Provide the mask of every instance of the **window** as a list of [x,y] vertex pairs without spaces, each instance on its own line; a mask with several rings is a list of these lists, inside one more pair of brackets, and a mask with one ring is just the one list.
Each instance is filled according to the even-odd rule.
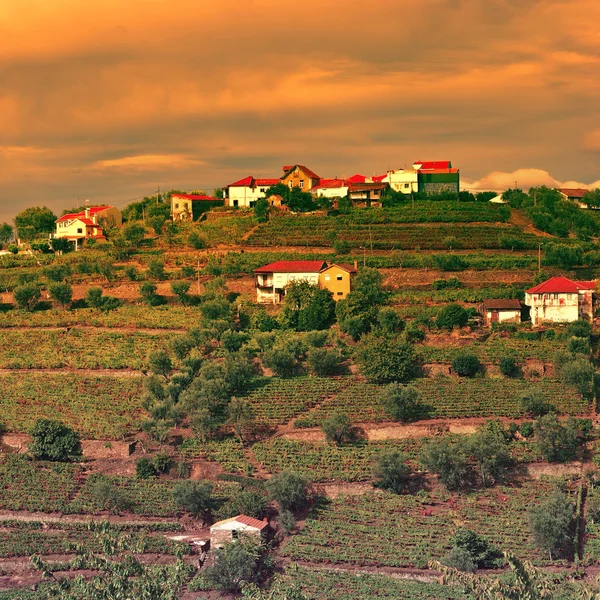
[[553,296],[555,300],[559,298],[559,294],[557,293],[556,292]]
[[337,275],[336,279],[339,281],[342,281],[343,279],[343,275]]
[[410,184],[406,183],[404,183],[403,186],[406,190],[407,189],[410,187]]
[[179,204],[177,203],[175,203],[175,209],[178,209],[179,208]]
[[342,296],[343,294],[343,292],[339,291],[337,293],[338,296]]
[[300,180],[299,182],[299,186],[301,190],[304,186],[304,180]]
[[260,192],[263,193],[265,192],[265,188],[260,188]]
[[233,202],[233,206],[236,207],[238,206],[238,200],[234,200]]
[[325,281],[329,281],[330,279],[330,275],[325,275],[324,278]]
[[77,231],[78,234],[82,234],[83,232],[82,228],[78,228]]
[[288,183],[289,185],[290,190],[293,186],[293,181],[291,180]]

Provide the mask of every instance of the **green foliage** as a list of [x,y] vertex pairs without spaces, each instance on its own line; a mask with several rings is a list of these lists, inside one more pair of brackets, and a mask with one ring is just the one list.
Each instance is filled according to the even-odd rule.
[[450,277],[452,278],[433,280],[432,286],[434,290],[453,289],[460,289],[462,286],[461,282],[455,277]]
[[468,550],[462,547],[457,546],[453,546],[450,552],[440,560],[440,563],[445,566],[464,573],[474,573],[477,569],[477,565]]
[[127,224],[123,227],[122,232],[123,237],[129,244],[133,249],[139,246],[140,242],[144,239],[146,231],[144,226],[140,223],[133,222]]
[[46,207],[30,207],[16,215],[14,220],[18,237],[25,241],[31,241],[37,234],[54,232],[55,228],[56,217],[52,211]]
[[259,519],[263,519],[268,510],[269,502],[264,492],[257,489],[247,488],[249,489],[241,489],[235,493],[229,500],[226,506],[226,512],[232,516],[236,516],[242,514],[250,516]]
[[377,315],[377,325],[382,332],[386,334],[392,334],[401,332],[404,329],[405,325],[404,321],[394,309],[389,307],[385,307],[380,309]]
[[13,295],[18,308],[25,309],[29,311],[33,311],[37,304],[41,296],[41,293],[39,285],[35,283],[30,283],[15,287],[13,291]]
[[576,457],[579,444],[578,433],[575,423],[570,418],[564,426],[555,414],[548,414],[538,418],[534,423],[535,441],[535,445],[537,450],[544,459],[549,462],[564,462],[572,460]]
[[458,254],[449,254],[439,254],[434,256],[434,263],[436,267],[444,271],[463,271],[468,267],[468,263]]
[[207,241],[205,237],[201,233],[196,230],[192,230],[188,237],[188,242],[191,247],[197,250],[204,249],[207,245]]
[[271,496],[279,505],[283,510],[291,510],[304,508],[308,502],[310,497],[310,485],[308,480],[304,477],[293,471],[286,470],[274,475],[267,481],[267,488]]
[[173,281],[170,286],[172,291],[178,298],[183,305],[187,305],[189,302],[189,298],[188,294],[191,285],[189,281]]
[[148,264],[148,275],[152,278],[160,281],[164,280],[168,278],[164,268],[164,260],[160,259],[152,259]]
[[13,239],[13,230],[11,225],[5,222],[0,224],[0,247]]
[[347,415],[341,412],[334,412],[331,416],[322,422],[321,427],[325,435],[328,442],[332,442],[338,445],[354,440],[355,432],[351,421]]
[[182,509],[196,517],[202,517],[205,521],[215,507],[215,501],[213,497],[213,487],[211,483],[207,481],[184,481],[174,486],[172,494],[174,502]]
[[512,462],[506,444],[506,439],[504,432],[488,426],[483,428],[475,434],[464,440],[468,450],[474,461],[480,482],[485,488],[503,480],[506,473]]
[[262,223],[268,221],[269,213],[269,204],[267,198],[259,198],[254,204],[254,213],[255,217],[259,223]]
[[494,561],[498,556],[498,552],[491,547],[488,541],[469,529],[459,527],[451,540],[455,548],[459,548],[465,550],[478,568],[489,568],[494,566]]
[[79,435],[71,428],[59,421],[47,419],[38,419],[31,430],[30,433],[32,439],[28,447],[29,452],[36,460],[46,460],[63,462],[81,456],[81,447]]
[[280,316],[280,321],[284,327],[294,329],[298,331],[309,331],[326,329],[333,322],[335,315],[335,302],[330,291],[322,289],[303,280],[291,282],[286,286],[284,304]]
[[470,472],[467,453],[465,445],[451,442],[446,436],[438,439],[433,439],[424,446],[420,459],[421,462],[426,469],[432,473],[438,473],[441,483],[449,489],[458,489],[465,486],[470,478]]
[[149,367],[151,372],[157,375],[162,376],[168,379],[173,371],[173,363],[168,353],[164,350],[158,350],[150,354],[149,359]]
[[440,310],[436,318],[436,325],[440,328],[452,329],[455,327],[464,327],[468,321],[468,313],[463,307],[457,304],[448,304]]
[[533,388],[523,393],[520,397],[520,403],[523,410],[526,414],[533,417],[542,416],[555,411],[555,407],[546,400],[540,390]]
[[366,334],[356,347],[356,358],[362,373],[370,380],[377,383],[387,383],[397,381],[402,382],[411,379],[415,374],[416,369],[414,348],[411,344],[400,337],[379,336],[372,334]]
[[573,337],[586,338],[590,336],[592,332],[592,325],[589,321],[583,320],[579,320],[570,323],[567,325],[566,332],[567,336]]
[[43,269],[43,273],[50,281],[57,282],[61,282],[65,280],[71,273],[71,269],[68,263],[57,264],[53,264],[49,265]]
[[532,422],[525,422],[523,423],[522,423],[519,430],[522,436],[527,439],[534,435],[534,426]]
[[222,319],[226,320],[231,318],[232,305],[223,297],[219,297],[212,300],[204,301],[200,306],[200,310],[204,318],[210,321],[220,320]]
[[596,372],[592,363],[586,358],[575,358],[563,364],[558,371],[559,379],[567,384],[574,385],[584,398],[590,400],[594,397],[595,387],[594,377]]
[[373,468],[374,486],[387,490],[397,494],[403,493],[406,489],[407,484],[410,476],[411,470],[406,464],[407,457],[400,453],[394,452],[380,454]]
[[393,419],[397,421],[407,422],[414,421],[422,417],[426,412],[426,407],[421,404],[418,391],[413,386],[407,386],[396,383],[391,383],[383,389],[380,395],[380,401],[386,413]]
[[573,246],[562,244],[549,243],[545,245],[544,252],[544,262],[549,265],[556,266],[565,269],[571,269],[575,266],[583,264],[583,249],[579,246]]
[[547,501],[531,508],[529,512],[531,530],[536,544],[540,549],[556,555],[568,555],[572,550],[574,507],[565,494],[557,490]]
[[136,462],[136,476],[141,479],[146,479],[157,476],[156,470],[153,464],[151,459],[144,457],[140,457]]
[[314,374],[320,377],[323,377],[335,375],[340,369],[340,365],[342,358],[339,351],[335,349],[313,348],[308,355],[307,361],[310,371]]
[[70,304],[72,300],[73,292],[72,287],[69,283],[63,282],[50,284],[49,288],[50,297],[57,302],[63,306],[63,308],[67,308]]
[[452,362],[452,366],[454,370],[459,376],[472,377],[481,369],[481,365],[476,355],[468,352],[461,352],[456,356]]
[[95,309],[98,309],[104,312],[109,312],[118,308],[121,304],[120,300],[117,298],[109,296],[103,296],[103,290],[99,287],[90,287],[86,292],[85,297],[85,301],[88,306]]
[[500,373],[506,377],[513,377],[519,372],[519,368],[516,361],[514,356],[502,356],[500,359]]
[[107,479],[97,479],[91,486],[90,494],[97,506],[103,510],[107,510],[114,514],[118,514],[130,508],[131,504],[122,490]]
[[291,377],[298,374],[300,367],[295,355],[290,349],[284,348],[274,348],[263,355],[262,361],[265,366],[272,369],[275,375],[286,378]]

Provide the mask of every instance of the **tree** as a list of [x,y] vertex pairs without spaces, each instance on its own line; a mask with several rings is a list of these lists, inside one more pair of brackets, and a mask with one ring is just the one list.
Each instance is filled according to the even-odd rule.
[[151,306],[155,306],[159,305],[163,302],[163,298],[156,293],[158,287],[153,283],[149,281],[145,281],[140,287],[139,291],[142,298],[145,303]]
[[28,310],[29,311],[33,311],[41,296],[41,293],[39,285],[35,283],[28,283],[14,288],[13,295],[16,303],[19,308]]
[[132,248],[136,248],[141,242],[144,238],[146,233],[145,227],[140,223],[133,222],[127,224],[123,227],[122,234],[124,239]]
[[464,445],[458,442],[454,443],[445,437],[437,439],[433,439],[425,445],[420,457],[420,461],[428,471],[438,474],[441,482],[450,490],[462,488],[469,480],[471,473],[469,468],[467,451]]
[[284,348],[275,348],[265,353],[262,360],[263,364],[267,367],[272,369],[275,375],[283,378],[292,377],[298,373],[300,366],[295,355],[290,349]]
[[319,287],[304,280],[290,282],[285,289],[284,305],[280,315],[280,320],[283,326],[300,331],[322,330],[330,326],[335,317],[335,302],[330,291]]
[[285,470],[270,478],[267,483],[267,488],[272,498],[279,504],[282,509],[286,510],[302,508],[308,502],[310,493],[309,482],[305,477],[293,471]]
[[99,287],[90,287],[86,292],[85,296],[85,300],[86,304],[92,308],[101,309],[104,303],[103,290]]
[[366,334],[356,347],[356,356],[362,373],[370,380],[377,383],[387,383],[395,381],[407,381],[415,375],[416,369],[416,360],[413,345],[400,337],[380,336],[373,334]]
[[440,310],[436,318],[436,325],[440,328],[452,329],[455,327],[464,327],[468,321],[468,313],[464,308],[457,304],[448,304]]
[[[476,533],[463,527],[459,527],[452,538],[453,548],[466,552],[469,557],[477,568],[488,568],[494,566],[495,559],[499,557],[499,553],[492,548],[487,540],[481,537]],[[447,561],[444,561],[446,565],[450,566]]]
[[179,298],[180,302],[184,305],[188,304],[189,300],[189,296],[188,293],[191,285],[189,281],[172,281],[171,284],[171,291]]
[[237,437],[243,442],[245,438],[245,435],[253,430],[256,424],[254,408],[247,400],[233,397],[228,404],[226,412],[227,416],[227,424],[231,426]]
[[406,464],[407,457],[401,453],[395,452],[385,453],[379,456],[373,468],[373,475],[375,479],[374,486],[399,494],[404,491],[409,480],[411,470]]
[[5,223],[0,224],[0,246],[7,243],[13,239],[13,229],[10,224],[3,222]]
[[266,222],[269,216],[269,203],[267,198],[259,198],[254,205],[254,214],[256,218],[259,223]]
[[425,407],[419,402],[419,394],[416,388],[396,383],[391,383],[384,388],[380,395],[380,401],[384,409],[389,416],[395,420],[400,421],[407,422],[416,420],[422,416],[425,411]]
[[59,421],[44,419],[38,419],[35,423],[30,433],[32,440],[28,447],[29,453],[36,459],[40,460],[61,461],[67,461],[80,456],[82,452],[79,435],[73,429]]
[[168,380],[173,370],[173,363],[168,353],[164,350],[158,350],[151,353],[149,357],[149,368],[152,373],[165,377]]
[[545,246],[544,252],[545,264],[556,266],[566,269],[572,269],[574,266],[583,264],[583,250],[580,246],[548,243]]
[[228,513],[234,516],[242,514],[250,516],[261,520],[265,515],[267,511],[269,503],[267,498],[264,492],[257,489],[241,489],[232,496],[226,506]]
[[596,187],[595,189],[587,191],[584,195],[582,199],[582,203],[588,205],[589,207],[596,208],[600,207],[600,189]]
[[212,484],[207,481],[184,481],[173,487],[173,500],[178,506],[196,517],[201,516],[204,521],[208,518],[211,512],[215,507],[215,501],[212,495],[213,489]]
[[470,377],[476,374],[481,369],[481,365],[476,355],[468,352],[459,352],[452,362],[452,366],[455,372],[460,376]]
[[130,508],[131,503],[125,495],[124,492],[110,481],[102,477],[96,480],[93,484],[91,490],[91,494],[95,502],[101,509],[110,511],[112,513],[117,514]]
[[62,237],[60,238],[54,238],[50,241],[52,249],[55,253],[61,254],[72,251],[74,249],[74,245],[72,241],[66,238]]
[[314,374],[321,377],[325,377],[333,375],[339,371],[342,358],[339,351],[335,349],[314,348],[309,352],[307,362],[310,369]]
[[73,292],[72,287],[69,283],[63,282],[59,282],[49,285],[49,291],[51,298],[60,304],[65,309],[69,306],[72,300]]
[[377,324],[381,331],[387,334],[394,334],[403,330],[405,326],[404,321],[394,309],[389,307],[385,307],[380,309],[377,315]]
[[574,422],[570,418],[563,426],[555,414],[548,414],[537,419],[534,424],[535,442],[536,448],[543,458],[549,462],[565,462],[575,458],[579,444],[578,436],[578,432]]
[[506,377],[513,377],[518,371],[516,360],[513,356],[502,356],[499,364],[500,372]]
[[592,363],[587,358],[581,357],[569,361],[562,365],[558,374],[562,382],[569,384],[574,385],[584,398],[590,400],[594,398],[594,377],[596,372]]
[[351,421],[347,414],[339,411],[336,411],[329,417],[323,420],[321,427],[325,435],[328,442],[334,442],[337,446],[350,441],[354,438],[355,434]]
[[46,207],[31,207],[26,209],[17,215],[14,220],[17,231],[18,237],[26,241],[30,241],[38,234],[54,232],[56,225],[55,225],[57,218],[51,210]]
[[546,502],[532,507],[529,512],[530,526],[536,545],[542,550],[548,551],[551,561],[553,555],[567,555],[572,551],[574,511],[574,507],[565,494],[559,491],[555,491]]
[[487,487],[502,480],[512,463],[504,435],[500,432],[484,428],[471,436],[467,439],[468,449],[474,460],[476,465],[479,477],[483,486]]
[[540,389],[533,388],[522,393],[520,397],[520,403],[523,410],[526,414],[533,417],[542,416],[555,411],[555,407],[546,400]]

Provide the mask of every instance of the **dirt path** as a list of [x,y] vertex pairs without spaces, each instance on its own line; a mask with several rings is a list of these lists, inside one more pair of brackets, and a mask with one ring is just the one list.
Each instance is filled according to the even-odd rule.
[[535,235],[539,237],[554,237],[550,234],[537,229],[533,226],[532,222],[521,210],[512,208],[511,211],[511,216],[508,222],[521,228],[526,232]]
[[135,378],[143,376],[144,372],[127,369],[88,369],[62,368],[58,369],[54,368],[42,369],[43,368],[34,369],[36,368],[14,369],[0,368],[0,374],[38,373],[49,374],[61,374],[76,373],[80,375],[93,377],[98,376],[109,376],[119,378]]
[[13,326],[9,324],[1,324],[0,329],[4,329],[30,331],[58,331],[67,333],[71,330],[100,332],[117,333],[143,333],[151,335],[158,335],[172,333],[185,333],[187,330],[183,328],[145,328],[133,326],[127,327],[89,326],[89,325],[53,326],[19,325]]

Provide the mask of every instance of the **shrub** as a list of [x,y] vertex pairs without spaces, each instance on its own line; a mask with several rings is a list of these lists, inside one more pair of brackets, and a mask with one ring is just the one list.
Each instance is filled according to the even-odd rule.
[[325,434],[327,441],[332,442],[338,445],[351,441],[354,437],[354,432],[351,420],[346,414],[339,412],[334,412],[331,416],[322,422],[322,429]]
[[307,361],[311,372],[318,376],[324,377],[336,374],[340,368],[341,357],[339,351],[333,349],[315,348],[309,352]]
[[205,237],[200,234],[199,232],[194,230],[189,234],[188,238],[188,242],[194,249],[198,250],[203,249],[207,246],[207,242]]
[[281,510],[279,514],[278,522],[286,535],[292,532],[296,525],[296,520],[290,510]]
[[169,278],[164,269],[164,261],[159,259],[154,259],[149,262],[148,267],[148,273],[151,278],[159,280],[164,280]]
[[214,561],[212,565],[205,568],[201,574],[202,580],[206,581],[213,588],[226,592],[239,592],[246,583],[258,580],[260,576],[260,546],[255,541],[248,539],[244,539],[226,544],[223,548],[219,548],[214,551]]
[[304,340],[308,346],[315,348],[320,348],[324,346],[327,341],[329,335],[329,331],[317,331],[319,330],[307,332],[304,336]]
[[519,430],[521,434],[524,438],[530,438],[534,433],[534,426],[532,422],[525,422],[523,423],[522,423]]
[[393,334],[401,331],[404,329],[405,325],[404,321],[394,309],[387,307],[385,307],[380,309],[377,315],[377,324],[382,331],[387,334]]
[[254,489],[243,489],[236,492],[231,498],[227,504],[227,510],[231,516],[236,516],[240,514],[248,515],[257,519],[262,519],[266,514],[269,502],[264,492]]
[[41,293],[39,285],[32,283],[25,284],[15,287],[13,291],[13,295],[18,308],[33,311],[41,296]]
[[592,332],[592,326],[589,321],[581,320],[580,320],[569,323],[567,326],[566,332],[568,336],[573,337],[586,338],[590,336]]
[[419,393],[414,387],[402,385],[397,383],[392,383],[384,388],[380,395],[380,401],[387,414],[396,421],[402,421],[407,422],[416,420],[422,416],[425,408],[419,401]]
[[293,352],[287,349],[273,349],[273,350],[266,352],[263,357],[263,363],[266,367],[271,368],[276,375],[285,378],[297,375],[300,367]]
[[70,304],[72,300],[73,293],[72,286],[68,283],[54,283],[49,286],[49,291],[51,298],[63,306],[63,308],[67,308]]
[[466,325],[468,321],[468,313],[464,308],[457,304],[448,304],[440,310],[436,318],[436,325],[440,328],[452,329],[455,327],[462,327]]
[[125,276],[131,281],[137,281],[139,277],[139,274],[137,269],[133,266],[129,266],[125,267],[124,272]]
[[413,345],[400,337],[380,336],[369,334],[362,338],[356,348],[356,356],[362,373],[370,380],[377,383],[387,383],[397,381],[406,381],[412,378],[416,373],[416,359]]
[[149,458],[143,457],[136,461],[136,476],[141,479],[148,479],[156,476],[157,474],[156,470],[152,462]]
[[469,265],[460,255],[454,254],[437,254],[433,256],[433,261],[435,266],[444,271],[461,271],[466,269]]
[[188,303],[189,299],[188,293],[191,285],[189,281],[173,281],[170,286],[173,293],[177,296],[180,301],[184,305]]
[[499,557],[498,552],[493,549],[485,538],[480,537],[477,533],[465,528],[459,527],[452,539],[453,547],[465,550],[478,568],[488,568],[492,566],[495,558]]
[[438,474],[442,483],[449,489],[458,489],[467,484],[470,478],[470,471],[468,463],[468,458],[465,447],[459,443],[454,443],[444,437],[439,439],[433,439],[426,444],[421,454],[420,460],[424,467],[430,472]]
[[59,421],[44,419],[39,419],[35,423],[30,433],[32,440],[28,447],[29,453],[35,458],[40,460],[61,461],[66,461],[81,456],[81,447],[79,435],[73,429]]
[[578,354],[589,355],[591,350],[589,338],[583,337],[572,337],[568,340],[567,349],[568,351],[574,354]]
[[117,514],[130,508],[131,504],[124,492],[108,480],[103,478],[100,478],[93,483],[91,490],[91,494],[94,499],[95,503],[103,509],[108,510],[112,513]]
[[207,481],[198,482],[196,481],[184,481],[173,487],[173,501],[180,507],[186,511],[197,517],[202,516],[204,520],[215,507],[215,502],[212,493],[213,489],[212,484]]
[[440,560],[441,564],[459,571],[469,573],[474,573],[478,567],[470,554],[466,549],[460,547],[454,546],[449,553]]
[[398,494],[404,491],[409,480],[411,470],[406,464],[407,457],[397,452],[383,454],[379,456],[374,466],[373,473],[375,480],[375,486],[392,492]]
[[565,462],[574,459],[576,456],[579,443],[578,436],[578,432],[574,422],[570,418],[565,425],[562,425],[555,414],[548,414],[537,419],[534,424],[535,440],[536,448],[542,457],[549,462]]
[[546,401],[542,393],[537,389],[532,389],[523,393],[520,398],[520,403],[522,408],[525,413],[533,417],[542,416],[555,411],[555,407]]
[[591,400],[594,396],[594,376],[596,372],[592,363],[585,358],[577,358],[563,365],[559,373],[559,378],[565,383],[574,385],[584,398]]
[[518,371],[517,363],[514,357],[510,356],[502,356],[499,365],[500,371],[505,377],[513,377]]
[[466,447],[475,462],[479,478],[482,485],[486,487],[501,481],[504,477],[509,467],[512,463],[507,447],[506,441],[506,433],[502,430],[499,431],[489,425],[483,428],[479,431],[465,440]]
[[104,300],[103,296],[103,292],[102,288],[98,287],[90,287],[86,292],[85,297],[85,301],[88,306],[95,309],[99,309],[102,308]]
[[547,501],[531,508],[529,512],[530,526],[536,545],[542,550],[548,551],[551,559],[553,553],[560,555],[568,555],[572,550],[574,509],[572,504],[564,493],[556,490]]
[[476,374],[481,367],[479,360],[476,355],[466,352],[460,352],[455,358],[452,363],[452,366],[455,372],[460,376],[470,377]]
[[142,298],[145,303],[151,306],[156,306],[162,303],[162,298],[156,293],[157,287],[154,283],[150,282],[144,282],[140,287],[140,294]]
[[223,348],[230,352],[237,352],[251,337],[247,334],[231,330],[228,329],[221,334],[220,340],[223,346]]
[[201,303],[200,310],[204,318],[208,320],[213,320],[230,319],[231,315],[231,304],[223,297]]
[[310,491],[308,479],[293,471],[286,470],[275,475],[268,480],[267,484],[267,488],[272,497],[279,505],[282,509],[286,510],[303,508],[309,500]]
[[451,289],[458,289],[462,287],[461,282],[456,277],[452,277],[448,279],[439,279],[433,281],[432,286],[434,290]]

